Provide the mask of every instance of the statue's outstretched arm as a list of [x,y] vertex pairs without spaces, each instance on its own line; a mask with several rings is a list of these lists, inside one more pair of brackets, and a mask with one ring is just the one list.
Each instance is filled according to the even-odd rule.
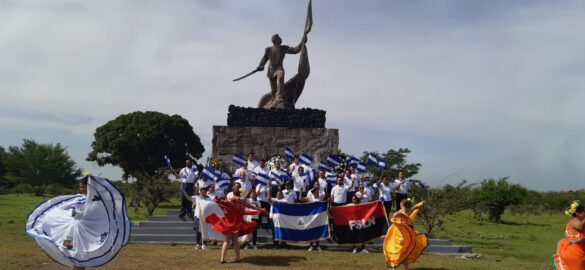
[[288,47],[287,53],[292,54],[296,54],[300,52],[302,48],[302,45],[307,42],[307,35],[304,35],[301,42],[295,47],[294,48]]

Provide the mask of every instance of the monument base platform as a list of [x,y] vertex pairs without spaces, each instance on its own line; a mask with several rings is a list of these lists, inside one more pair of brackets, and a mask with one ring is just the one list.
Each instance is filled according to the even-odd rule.
[[326,120],[326,112],[322,110],[308,108],[296,109],[282,109],[272,108],[268,109],[262,108],[249,108],[230,105],[228,109],[228,116],[227,123],[229,127],[280,127],[303,128],[324,128]]
[[326,159],[328,154],[337,152],[339,144],[339,133],[338,129],[315,128],[270,127],[241,127],[213,126],[212,153],[212,157],[221,159],[227,164],[232,164],[232,158],[234,153],[240,153],[245,155],[250,152],[255,153],[257,159],[268,158],[277,155],[284,157],[284,148],[288,146],[296,153],[306,152],[312,155],[316,162]]

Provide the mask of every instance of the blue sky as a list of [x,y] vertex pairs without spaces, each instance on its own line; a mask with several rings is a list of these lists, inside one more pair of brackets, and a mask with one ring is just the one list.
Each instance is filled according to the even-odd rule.
[[[340,128],[340,149],[355,154],[407,147],[413,150],[408,161],[423,163],[422,171],[416,176],[434,185],[509,176],[513,182],[538,190],[564,190],[585,188],[585,141],[584,110],[585,60],[582,50],[585,46],[585,1],[377,1],[315,0],[313,4],[314,24],[308,43],[311,74],[297,106],[327,109],[327,128]],[[0,1],[0,146],[19,145],[24,137],[44,143],[62,143],[83,168],[113,178],[119,178],[120,169],[99,167],[83,160],[89,151],[94,129],[121,114],[139,110],[151,110],[181,115],[191,123],[206,149],[210,149],[212,125],[225,125],[228,105],[255,106],[260,96],[269,89],[265,74],[258,74],[237,83],[230,80],[256,67],[272,34],[279,33],[285,44],[296,45],[301,39],[306,9],[306,1],[267,0],[263,1]],[[288,56],[284,62],[288,77],[293,75],[299,57]]]

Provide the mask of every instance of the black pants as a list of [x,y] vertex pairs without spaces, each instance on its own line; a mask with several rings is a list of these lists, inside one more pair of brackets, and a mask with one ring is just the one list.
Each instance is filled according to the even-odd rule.
[[[184,195],[182,191],[181,194],[181,203],[180,216],[184,216],[186,214],[192,215],[192,204]],[[183,183],[182,188],[189,196],[192,196],[194,191],[194,183]]]
[[[257,238],[258,226],[256,226],[256,228],[253,233],[252,238],[252,244],[255,246],[257,243]],[[255,221],[259,226],[259,221],[261,220],[253,219],[251,220]]]
[[391,212],[392,205],[392,201],[383,201],[383,204],[386,212],[386,216],[389,216],[390,210]]
[[400,210],[400,203],[403,199],[407,198],[407,194],[396,193],[396,198],[395,203],[396,207],[396,211]]
[[[270,218],[268,214],[260,213],[259,216],[259,221],[258,226],[259,226],[264,229],[269,229],[270,227]],[[260,201],[260,207],[264,209],[270,214],[271,206],[268,202]],[[263,221],[266,220],[266,222]]]

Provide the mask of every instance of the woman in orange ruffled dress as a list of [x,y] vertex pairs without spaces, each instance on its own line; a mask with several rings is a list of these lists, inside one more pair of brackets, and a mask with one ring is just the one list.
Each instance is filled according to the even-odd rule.
[[[236,263],[240,261],[240,245],[238,241],[239,236],[251,233],[256,229],[257,224],[254,222],[245,222],[243,218],[244,215],[256,215],[260,212],[266,212],[265,210],[250,204],[243,200],[246,196],[240,197],[242,191],[238,183],[234,183],[233,196],[228,196],[228,200],[222,200],[216,199],[215,201],[224,212],[224,216],[220,218],[217,214],[212,214],[206,218],[206,222],[213,224],[212,228],[224,235],[224,240],[221,253],[220,263],[225,263],[225,255],[230,244],[232,242],[235,253],[235,261]],[[247,208],[252,209],[257,211],[245,210]]]
[[579,201],[573,201],[569,207],[564,213],[572,218],[566,225],[565,233],[566,237],[560,240],[557,247],[557,253],[554,254],[554,260],[556,269],[571,270],[585,270],[585,206]]
[[391,221],[392,224],[387,233],[384,239],[383,252],[386,260],[387,266],[393,269],[400,265],[403,265],[404,269],[408,270],[409,264],[414,263],[428,245],[428,237],[413,230],[413,222],[414,219],[425,202],[422,201],[413,207],[411,199],[403,199],[400,203],[400,210],[393,214]]

